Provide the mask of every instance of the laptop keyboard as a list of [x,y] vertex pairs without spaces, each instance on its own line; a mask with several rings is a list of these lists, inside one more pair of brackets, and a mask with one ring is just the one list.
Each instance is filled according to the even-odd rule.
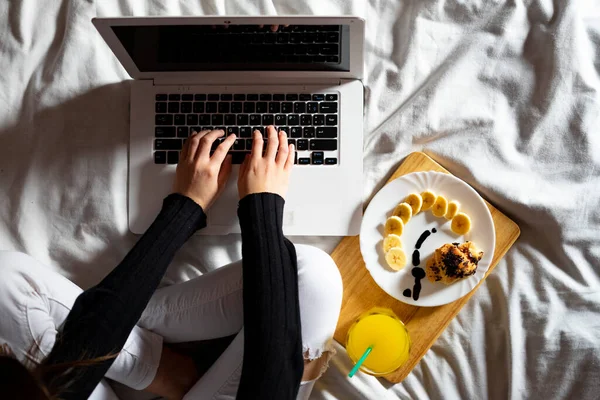
[[[223,129],[227,135],[234,133],[238,136],[230,152],[234,164],[241,164],[252,148],[252,132],[258,129],[266,140],[265,126],[272,125],[288,134],[288,142],[294,144],[297,149],[295,163],[302,165],[336,165],[338,161],[338,139],[339,119],[338,94],[324,93],[306,93],[244,94],[240,93],[216,94],[212,93],[188,94],[170,94],[162,93],[155,96],[155,123],[154,160],[155,164],[177,164],[184,140],[194,131]],[[211,154],[224,138],[224,137],[214,143]],[[264,140],[265,149],[268,141]]]

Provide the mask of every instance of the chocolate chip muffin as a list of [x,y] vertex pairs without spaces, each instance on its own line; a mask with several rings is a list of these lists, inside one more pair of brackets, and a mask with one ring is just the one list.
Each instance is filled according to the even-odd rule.
[[462,244],[456,243],[445,244],[436,250],[432,256],[427,262],[426,267],[427,278],[432,282],[441,282],[448,285],[472,275],[476,272],[478,263],[483,256],[483,252],[478,250],[472,242],[466,242]]

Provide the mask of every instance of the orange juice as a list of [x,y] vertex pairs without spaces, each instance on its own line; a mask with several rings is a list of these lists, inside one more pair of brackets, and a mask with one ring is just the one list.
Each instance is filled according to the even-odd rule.
[[346,348],[349,356],[356,363],[367,349],[372,346],[372,351],[366,358],[360,369],[372,375],[384,375],[392,372],[401,366],[408,358],[411,344],[409,335],[403,323],[388,309],[374,309],[360,317],[349,330]]

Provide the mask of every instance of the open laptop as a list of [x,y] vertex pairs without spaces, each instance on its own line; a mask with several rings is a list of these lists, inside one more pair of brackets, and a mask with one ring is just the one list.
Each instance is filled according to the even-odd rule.
[[251,131],[273,125],[285,131],[298,151],[286,199],[283,231],[288,235],[354,235],[359,233],[362,209],[363,88],[362,84],[364,21],[356,17],[264,17],[215,16],[211,17],[145,17],[95,18],[92,22],[133,80],[131,88],[128,216],[130,231],[142,234],[150,225],[161,208],[163,198],[170,193],[182,143],[192,130],[220,129],[237,134],[238,139],[232,150],[234,166],[233,173],[223,194],[208,211],[208,227],[201,234],[224,234],[239,232],[237,216],[237,174],[245,153],[251,149]]

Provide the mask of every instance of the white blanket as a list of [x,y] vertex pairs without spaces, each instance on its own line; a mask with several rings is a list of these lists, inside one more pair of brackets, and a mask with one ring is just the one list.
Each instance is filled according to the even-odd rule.
[[[600,140],[598,129],[600,113],[600,6],[592,0],[505,0],[352,1],[340,0],[230,0],[154,0],[68,1],[13,0],[0,2],[0,248],[26,252],[86,288],[96,283],[116,265],[136,240],[127,227],[128,76],[89,22],[93,16],[236,14],[354,14],[366,18],[366,91],[364,144],[365,198],[367,202],[408,153],[422,149],[514,219],[523,231],[520,239],[406,380],[396,386],[361,374],[348,380],[349,360],[342,350],[314,392],[314,399],[483,398],[595,399],[600,391]],[[166,283],[184,280],[241,256],[238,235],[194,239],[184,247],[171,267]],[[339,239],[302,238],[331,251]]]

